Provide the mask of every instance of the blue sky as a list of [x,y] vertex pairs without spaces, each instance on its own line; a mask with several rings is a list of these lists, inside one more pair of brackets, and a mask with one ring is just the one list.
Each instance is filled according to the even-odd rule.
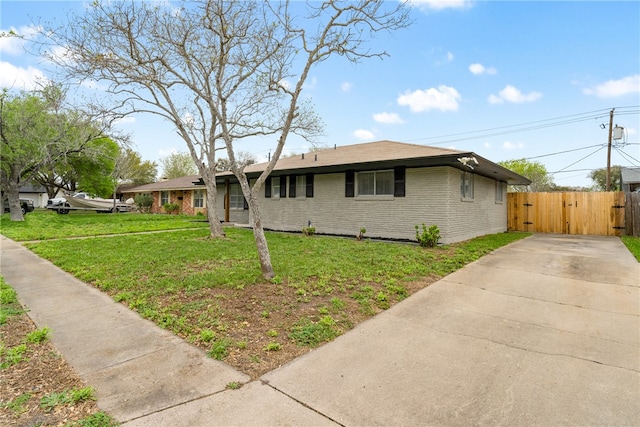
[[[446,2],[414,1],[412,15],[415,22],[411,27],[391,35],[385,34],[372,41],[372,48],[385,50],[391,55],[383,60],[371,59],[355,66],[338,57],[322,63],[313,70],[305,89],[326,126],[325,136],[319,141],[329,146],[353,144],[384,139],[472,151],[492,161],[525,158],[542,162],[558,185],[590,186],[589,170],[606,166],[609,111],[615,107],[614,123],[625,128],[624,138],[612,150],[612,164],[640,167],[640,1],[590,1],[475,1],[453,0]],[[186,146],[169,125],[154,117],[140,115],[120,125],[121,129],[131,133],[135,148],[145,160],[157,161],[172,151],[186,152]],[[54,18],[64,20],[68,11],[82,12],[83,2],[31,1],[10,1],[2,0],[0,30],[27,34],[33,22]],[[16,39],[0,39],[0,86],[31,87],[34,77],[45,73],[41,60],[24,52]],[[263,142],[240,147],[264,160],[276,143]],[[309,146],[304,140],[291,138],[285,152],[306,152]]]

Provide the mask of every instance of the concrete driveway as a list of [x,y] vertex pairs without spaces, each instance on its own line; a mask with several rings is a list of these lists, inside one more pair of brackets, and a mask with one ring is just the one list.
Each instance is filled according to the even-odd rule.
[[268,384],[340,424],[349,426],[398,425],[582,425],[640,426],[640,335],[639,312],[640,265],[617,238],[549,235],[535,235],[493,253],[447,277],[329,344],[263,377]]

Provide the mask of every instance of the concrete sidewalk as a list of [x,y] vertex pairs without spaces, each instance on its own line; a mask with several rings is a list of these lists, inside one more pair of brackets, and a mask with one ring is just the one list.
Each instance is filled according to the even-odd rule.
[[[421,291],[337,339],[236,390],[224,390],[229,381],[247,382],[248,378],[152,324],[4,237],[0,272],[15,290],[37,324],[53,329],[52,341],[77,372],[98,391],[98,405],[128,426],[295,425],[343,425],[347,426],[408,425],[640,425],[640,265],[616,237],[535,235],[498,250]],[[38,282],[24,275],[24,271],[38,271]]]

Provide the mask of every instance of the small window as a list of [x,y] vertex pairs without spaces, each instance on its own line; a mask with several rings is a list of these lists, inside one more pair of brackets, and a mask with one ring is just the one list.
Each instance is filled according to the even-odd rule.
[[193,199],[193,204],[194,208],[203,208],[204,206],[204,190],[194,190]]
[[169,192],[167,191],[161,191],[160,194],[160,205],[163,206],[168,203],[169,203]]
[[504,192],[505,184],[502,182],[496,181],[495,186],[495,199],[496,203],[502,203],[504,198]]
[[473,174],[469,172],[462,172],[461,177],[461,184],[460,188],[461,194],[461,198],[464,200],[473,200],[474,196],[474,188]]
[[244,210],[244,197],[241,188],[239,184],[231,184],[229,187],[229,208],[233,210]]
[[[304,175],[297,175],[299,176],[295,176],[295,197],[300,198],[306,198],[307,186],[306,176]],[[294,177],[292,175],[292,177],[290,179]]]
[[358,172],[356,178],[357,195],[360,196],[388,195],[394,195],[394,170],[386,170],[384,171],[378,171]]
[[280,177],[272,177],[271,182],[271,197],[276,199],[280,198]]

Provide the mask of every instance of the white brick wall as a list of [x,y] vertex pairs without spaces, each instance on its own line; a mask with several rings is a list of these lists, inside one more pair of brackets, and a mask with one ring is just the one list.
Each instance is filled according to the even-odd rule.
[[[451,243],[468,239],[476,236],[507,231],[507,203],[495,203],[495,181],[474,174],[474,201],[462,201],[460,195],[460,170],[448,167],[406,169],[406,196],[381,198],[345,198],[345,173],[316,175],[314,181],[314,198],[264,198],[263,191],[260,200],[264,228],[287,231],[299,231],[309,223],[316,228],[317,233],[355,236],[363,226],[368,230],[365,236],[398,239],[415,239],[415,226],[424,223],[428,226],[435,224],[441,229],[441,243]],[[248,223],[248,211],[231,211],[231,222]],[[218,208],[222,219],[224,215],[223,203],[224,189],[219,189]],[[506,189],[502,199],[506,200]]]

